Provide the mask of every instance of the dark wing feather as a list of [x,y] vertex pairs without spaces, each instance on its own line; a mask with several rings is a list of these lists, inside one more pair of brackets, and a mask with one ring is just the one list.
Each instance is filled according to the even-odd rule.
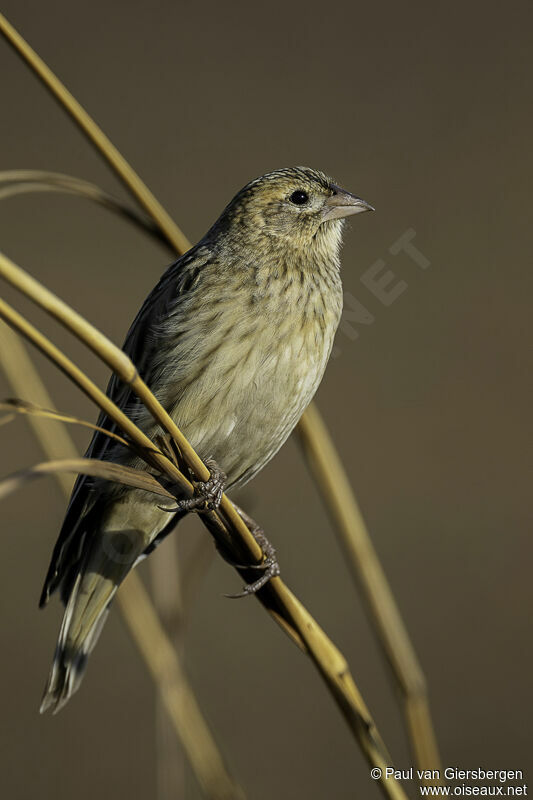
[[[56,543],[44,584],[39,604],[42,608],[58,587],[62,585],[62,598],[68,597],[71,582],[84,551],[85,538],[98,514],[98,494],[91,491],[93,481],[86,476],[78,476],[72,492],[65,518]],[[143,304],[129,330],[122,348],[130,357],[144,381],[150,386],[150,370],[154,345],[153,338],[149,335],[150,329],[166,316],[173,299],[177,294],[187,290],[190,278],[197,274],[199,268],[206,263],[206,259],[199,259],[199,263],[195,264],[195,247],[169,267]],[[131,415],[140,401],[122,381],[113,374],[108,384],[106,392],[119,408]],[[86,452],[86,457],[102,459],[111,441],[104,433],[96,431]],[[116,426],[103,412],[98,419],[98,425],[108,430],[116,431]]]

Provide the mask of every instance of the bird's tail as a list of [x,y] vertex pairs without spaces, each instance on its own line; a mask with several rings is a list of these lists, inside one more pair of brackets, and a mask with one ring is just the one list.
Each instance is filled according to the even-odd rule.
[[106,619],[110,604],[118,587],[100,576],[92,574],[88,576],[79,573],[75,582],[64,615],[51,669],[40,708],[41,714],[51,707],[54,713],[60,710],[79,687],[87,662],[88,657],[96,642]]
[[[96,643],[106,620],[110,605],[121,582],[140,556],[144,547],[142,536],[137,535],[138,547],[131,547],[132,538],[128,536],[129,546],[127,552],[114,546],[111,552],[108,535],[104,535],[86,563],[80,569],[70,591],[50,672],[40,708],[41,713],[51,708],[54,714],[61,709],[80,686],[89,655]],[[130,532],[121,531],[120,536]]]

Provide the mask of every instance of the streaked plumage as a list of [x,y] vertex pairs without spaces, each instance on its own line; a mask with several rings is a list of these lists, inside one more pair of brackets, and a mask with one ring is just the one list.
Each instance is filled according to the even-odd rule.
[[[249,481],[281,447],[315,393],[325,369],[342,308],[339,256],[343,217],[371,207],[335,185],[325,174],[306,168],[289,168],[270,173],[248,184],[238,193],[203,239],[168,269],[143,305],[129,331],[124,346],[144,379],[203,459],[213,457],[228,476],[228,488]],[[67,606],[53,665],[41,708],[58,710],[78,688],[88,654],[96,641],[115,590],[136,561],[174,527],[178,518],[160,510],[150,494],[80,477],[75,487],[44,586],[41,605],[58,587]],[[107,392],[152,439],[158,431],[151,417],[120,382],[112,378]],[[139,467],[142,461],[98,432],[89,446],[88,455]]]

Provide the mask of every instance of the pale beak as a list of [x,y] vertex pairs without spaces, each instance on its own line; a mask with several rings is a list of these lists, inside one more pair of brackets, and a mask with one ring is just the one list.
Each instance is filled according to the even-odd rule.
[[368,211],[373,211],[375,210],[369,203],[337,186],[333,184],[332,188],[335,193],[327,199],[324,204],[322,221],[329,221]]

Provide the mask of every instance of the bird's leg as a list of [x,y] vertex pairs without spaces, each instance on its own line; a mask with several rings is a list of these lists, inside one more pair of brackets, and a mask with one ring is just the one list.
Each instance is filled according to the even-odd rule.
[[219,507],[227,480],[226,475],[212,458],[205,458],[205,464],[210,471],[210,477],[205,481],[191,481],[194,488],[194,493],[192,497],[186,498],[178,501],[176,505],[171,508],[167,508],[159,506],[161,509],[170,513],[183,512],[191,512],[195,511],[199,513],[215,510]]
[[240,565],[234,563],[221,552],[222,557],[236,568],[245,569],[261,569],[265,571],[257,580],[245,585],[240,593],[224,595],[231,599],[235,599],[252,595],[258,591],[272,578],[280,575],[280,569],[276,554],[275,548],[267,538],[262,529],[250,516],[234,503],[233,505],[241,518],[245,523],[253,537],[263,552],[263,560],[260,564]]

